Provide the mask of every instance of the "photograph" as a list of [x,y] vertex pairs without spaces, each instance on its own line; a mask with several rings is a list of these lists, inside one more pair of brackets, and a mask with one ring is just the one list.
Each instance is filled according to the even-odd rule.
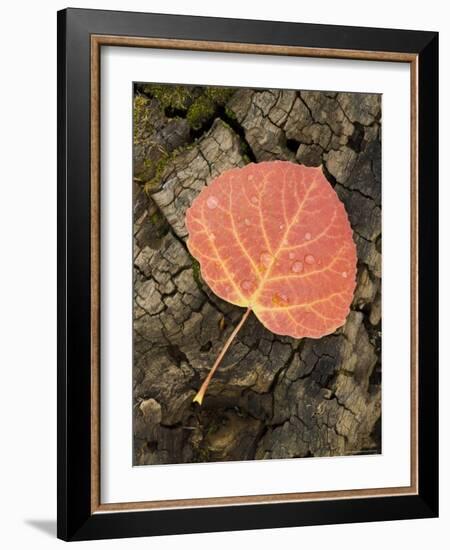
[[[333,550],[376,550],[398,546],[414,550],[446,548],[450,533],[450,476],[448,472],[450,399],[446,399],[450,369],[443,367],[450,288],[448,284],[450,217],[444,210],[450,202],[450,177],[439,178],[450,142],[443,120],[449,119],[450,78],[450,39],[444,2],[408,5],[382,0],[370,7],[357,2],[244,2],[79,0],[70,8],[61,0],[40,3],[27,1],[4,6],[2,78],[2,216],[2,400],[2,548],[52,550],[63,543],[83,542],[83,550],[107,549],[238,550],[333,546]],[[31,168],[32,178],[23,177],[24,166]]]
[[249,88],[133,82],[133,182],[122,182],[133,190],[133,325],[133,466],[234,461],[375,455],[382,453],[382,341],[381,228],[382,196],[382,93]]

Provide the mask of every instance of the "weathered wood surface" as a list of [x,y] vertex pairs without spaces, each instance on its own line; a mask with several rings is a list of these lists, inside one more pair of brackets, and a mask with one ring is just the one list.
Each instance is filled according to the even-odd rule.
[[[381,452],[381,110],[380,96],[365,94],[211,89],[138,85],[135,94],[134,140],[134,464],[148,464],[343,455]],[[185,211],[202,187],[224,170],[252,162],[281,159],[317,166],[323,164],[324,172],[347,208],[358,250],[358,282],[351,312],[344,327],[319,340],[297,340],[272,334],[251,316],[228,352],[210,386],[202,408],[191,401],[243,310],[217,299],[203,282],[198,266],[186,249]]]

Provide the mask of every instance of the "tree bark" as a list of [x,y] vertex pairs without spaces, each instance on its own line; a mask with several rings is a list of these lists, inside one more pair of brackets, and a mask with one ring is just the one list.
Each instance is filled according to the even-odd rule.
[[[164,95],[159,88],[138,84],[135,97],[134,172],[134,426],[134,461],[135,465],[381,453],[381,97],[374,94],[239,89],[215,91],[208,88],[177,86],[177,95]],[[324,173],[344,203],[351,222],[358,251],[358,281],[350,314],[343,328],[320,340],[280,337],[267,330],[251,315],[234,340],[209,386],[202,408],[191,402],[219,353],[242,316],[242,310],[217,298],[202,280],[197,262],[187,253],[184,213],[200,190],[224,170],[252,162],[280,159],[323,167]]]

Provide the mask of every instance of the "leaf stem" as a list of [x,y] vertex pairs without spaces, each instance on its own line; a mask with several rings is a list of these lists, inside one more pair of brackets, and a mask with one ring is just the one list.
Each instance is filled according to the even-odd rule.
[[196,402],[201,405],[210,382],[213,376],[225,354],[237,334],[245,322],[251,312],[251,308],[247,308],[240,321],[233,331],[223,347],[210,371],[205,379],[202,384],[199,390],[195,396],[192,402]]

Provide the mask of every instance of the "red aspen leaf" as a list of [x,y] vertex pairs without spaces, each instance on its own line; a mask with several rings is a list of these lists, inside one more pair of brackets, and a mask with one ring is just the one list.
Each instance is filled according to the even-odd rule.
[[189,236],[186,246],[199,263],[203,279],[217,296],[233,304],[250,309],[266,328],[277,334],[300,338],[305,337],[318,338],[331,333],[344,324],[352,300],[356,282],[356,249],[352,236],[352,231],[345,208],[320,168],[308,167],[284,161],[275,161],[249,165],[226,171],[212,181],[195,199],[186,214],[186,224]]

